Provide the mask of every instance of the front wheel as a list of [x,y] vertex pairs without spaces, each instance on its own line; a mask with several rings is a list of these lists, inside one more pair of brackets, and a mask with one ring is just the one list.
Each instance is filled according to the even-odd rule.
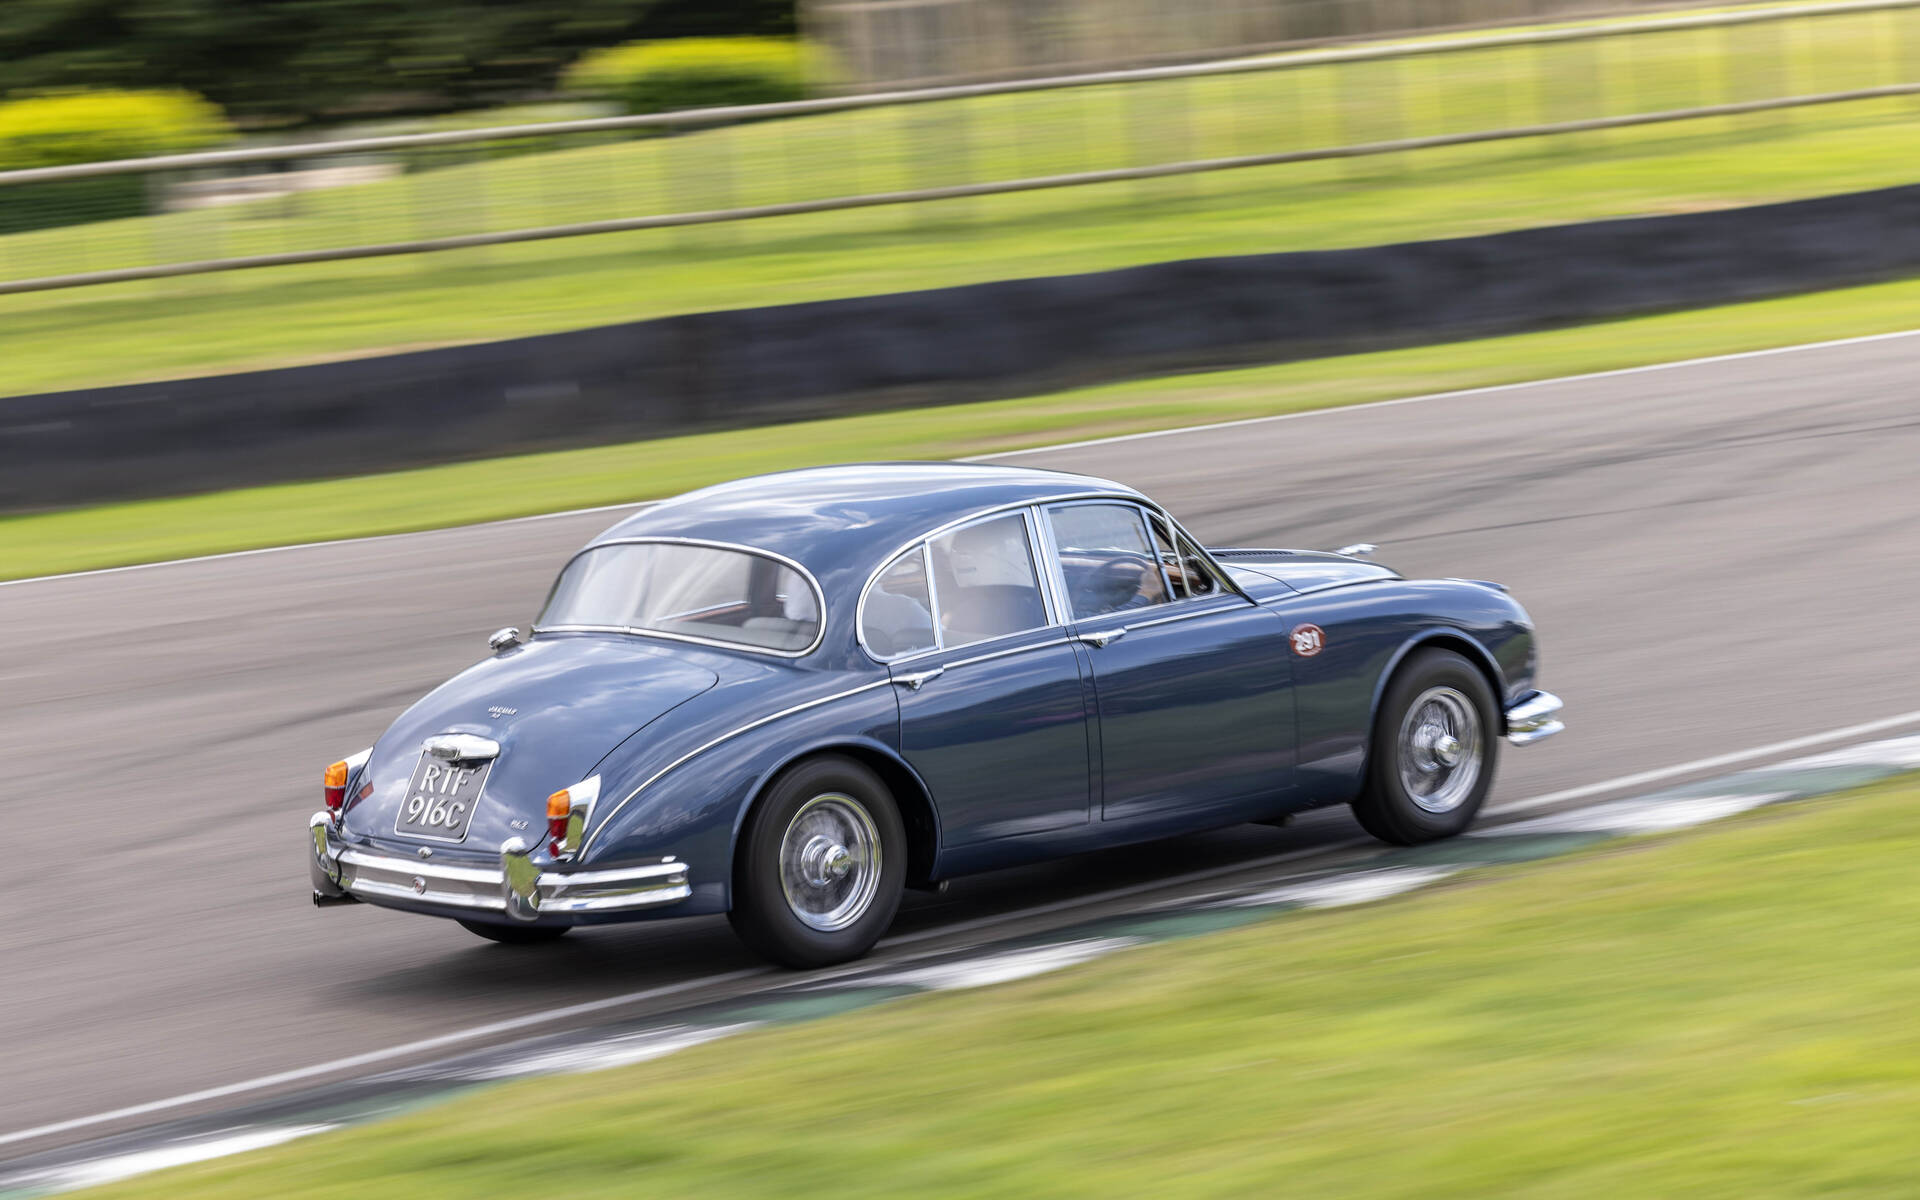
[[728,920],[742,939],[763,956],[790,967],[811,968],[846,961],[866,953],[888,928],[900,902],[907,867],[904,827],[889,790],[873,772],[852,759],[829,755],[800,763],[775,781],[750,815],[736,859],[734,898]]
[[1389,683],[1374,722],[1365,788],[1351,806],[1361,826],[1376,838],[1393,844],[1410,845],[1458,835],[1471,825],[1491,787],[1497,757],[1498,735],[1493,694],[1483,675],[1467,659],[1449,650],[1418,650],[1400,666]]

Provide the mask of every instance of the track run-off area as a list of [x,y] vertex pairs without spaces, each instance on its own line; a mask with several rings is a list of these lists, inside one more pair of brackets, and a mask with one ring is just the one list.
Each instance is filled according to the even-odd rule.
[[[40,580],[0,587],[0,752],[5,754],[15,920],[6,923],[7,1003],[0,1008],[14,1084],[0,1098],[0,1159],[218,1105],[568,1027],[737,995],[774,980],[715,918],[589,930],[530,955],[487,944],[450,924],[364,907],[318,911],[308,905],[303,835],[323,764],[371,742],[405,704],[484,654],[488,631],[529,620],[566,555],[618,514],[594,512]],[[1155,495],[1210,544],[1324,547],[1369,540],[1402,573],[1496,579],[1510,585],[1540,626],[1543,685],[1567,699],[1568,732],[1532,749],[1506,751],[1485,821],[1492,824],[1820,745],[1920,727],[1920,644],[1911,639],[1920,576],[1920,338],[1902,335],[1025,452],[1015,461],[1113,476]],[[1279,828],[1251,826],[956,881],[942,896],[911,894],[881,959],[954,948],[1304,868],[1349,849],[1359,830],[1337,809]]]

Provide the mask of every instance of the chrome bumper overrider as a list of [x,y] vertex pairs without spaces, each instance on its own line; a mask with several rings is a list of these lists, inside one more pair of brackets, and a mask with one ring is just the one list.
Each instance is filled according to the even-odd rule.
[[1556,717],[1564,704],[1556,695],[1536,690],[1508,708],[1505,714],[1506,740],[1513,745],[1522,746],[1536,742],[1562,731],[1566,726]]
[[520,838],[511,838],[500,846],[498,868],[446,864],[385,854],[338,843],[330,815],[321,811],[310,818],[311,847],[310,866],[314,904],[325,905],[384,899],[500,913],[522,920],[626,911],[679,902],[692,895],[685,863],[665,862],[625,868],[570,872],[541,870]]

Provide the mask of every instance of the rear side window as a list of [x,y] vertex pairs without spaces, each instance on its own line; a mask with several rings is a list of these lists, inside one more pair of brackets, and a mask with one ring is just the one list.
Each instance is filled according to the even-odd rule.
[[965,526],[929,541],[932,588],[941,646],[952,647],[1046,626],[1050,623],[1040,589],[1025,516],[1017,512]]
[[894,562],[872,584],[863,600],[861,633],[867,647],[876,657],[889,658],[936,646],[930,594],[925,570],[924,547],[916,546]]

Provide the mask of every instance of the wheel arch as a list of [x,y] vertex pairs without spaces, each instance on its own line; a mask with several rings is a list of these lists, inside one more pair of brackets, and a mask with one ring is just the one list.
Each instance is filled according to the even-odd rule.
[[1496,737],[1504,732],[1505,684],[1499,667],[1491,652],[1471,635],[1454,628],[1437,628],[1423,631],[1407,639],[1394,653],[1376,679],[1369,705],[1365,759],[1370,759],[1372,748],[1371,732],[1379,716],[1379,709],[1389,684],[1410,656],[1419,650],[1433,648],[1454,651],[1475,665],[1487,682],[1494,699],[1494,727]]
[[908,841],[908,885],[929,883],[940,851],[939,817],[928,788],[913,769],[890,747],[876,740],[864,738],[836,738],[808,744],[790,752],[756,779],[734,820],[731,857],[732,869],[737,875],[742,838],[747,820],[779,776],[801,763],[818,757],[838,755],[852,759],[876,773],[895,800]]

